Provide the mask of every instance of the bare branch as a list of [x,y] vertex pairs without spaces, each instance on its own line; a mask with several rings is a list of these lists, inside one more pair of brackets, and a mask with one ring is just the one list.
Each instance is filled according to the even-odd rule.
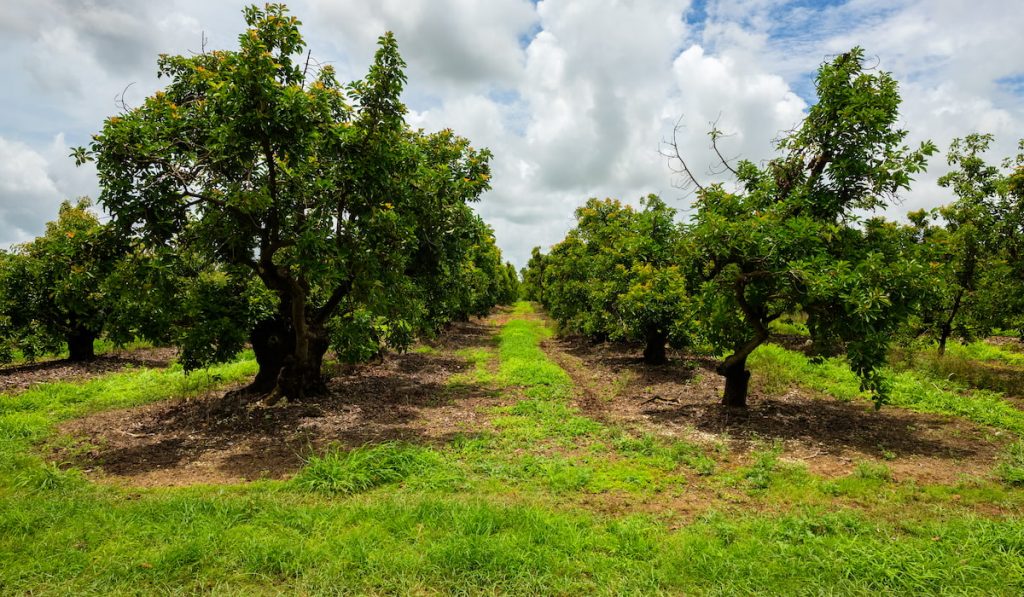
[[[711,146],[723,167],[734,175],[738,177],[738,172],[734,169],[726,158],[722,154],[717,144],[719,138],[731,136],[725,133],[718,128],[718,123],[722,117],[720,112],[718,116],[711,124],[711,130],[708,132],[711,139]],[[722,171],[715,173],[719,175]]]
[[[659,153],[667,159],[669,168],[677,175],[685,175],[688,180],[677,187],[686,190],[691,186],[696,186],[699,191],[703,191],[704,187],[693,174],[685,160],[682,156],[678,141],[678,131],[684,127],[682,116],[677,121],[673,128],[672,137],[672,141],[663,140],[661,149],[659,149]],[[679,162],[678,168],[672,163]]]

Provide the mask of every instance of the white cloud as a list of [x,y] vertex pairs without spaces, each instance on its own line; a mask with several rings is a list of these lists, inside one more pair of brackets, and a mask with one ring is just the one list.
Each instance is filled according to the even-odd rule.
[[41,233],[46,221],[53,219],[61,201],[82,194],[95,186],[95,174],[90,169],[76,170],[73,163],[66,157],[70,150],[67,146],[62,135],[58,135],[41,153],[23,143],[0,137],[0,221],[3,225],[0,229],[0,248],[26,241]]
[[[492,188],[477,208],[496,229],[499,245],[520,265],[532,246],[557,242],[571,224],[573,209],[591,196],[615,196],[630,202],[651,191],[670,199],[682,198],[658,149],[678,117],[685,118],[681,146],[697,173],[714,181],[707,129],[712,120],[731,136],[722,141],[724,153],[758,161],[772,155],[772,139],[798,122],[814,91],[809,79],[823,59],[860,44],[901,82],[903,124],[916,140],[931,138],[944,148],[952,137],[983,130],[998,135],[992,158],[1010,154],[1024,127],[1024,97],[1000,80],[1024,75],[1024,15],[1011,0],[986,0],[972,4],[951,0],[852,0],[817,4],[783,0],[710,0],[695,7],[687,0],[490,0],[380,0],[301,0],[291,3],[316,59],[333,63],[344,80],[363,76],[381,32],[393,29],[408,64],[410,121],[429,130],[449,128],[494,152]],[[204,32],[212,48],[231,47],[243,25],[238,6],[197,0],[139,3],[126,0],[42,0],[33,3],[0,0],[0,50],[3,54],[0,124],[4,162],[0,184],[1,242],[38,234],[61,199],[96,192],[92,171],[71,167],[61,130],[73,145],[85,143],[105,118],[118,110],[114,99],[131,83],[126,100],[137,103],[160,84],[154,77],[156,53],[198,50]],[[933,184],[945,167],[939,156],[893,215],[948,200],[948,193]]]

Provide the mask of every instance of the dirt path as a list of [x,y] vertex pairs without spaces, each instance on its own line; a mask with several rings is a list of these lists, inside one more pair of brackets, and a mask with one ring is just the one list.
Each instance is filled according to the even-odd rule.
[[311,401],[267,408],[242,409],[229,416],[215,415],[225,393],[221,391],[198,399],[160,402],[137,408],[101,413],[61,425],[60,436],[52,442],[51,459],[80,467],[97,480],[141,486],[177,486],[204,483],[227,483],[264,478],[283,479],[294,473],[309,454],[334,444],[349,448],[366,443],[397,439],[426,443],[442,443],[461,433],[472,433],[487,425],[480,407],[501,404],[493,389],[462,383],[453,386],[447,382],[452,375],[467,370],[468,364],[454,353],[460,349],[493,347],[497,316],[454,325],[427,348],[400,355],[389,355],[383,364],[367,364],[337,372],[330,382],[328,395]]
[[578,339],[552,338],[543,345],[550,356],[572,376],[579,389],[579,404],[590,416],[620,423],[636,430],[711,444],[723,443],[740,455],[777,443],[783,445],[783,459],[805,462],[812,473],[828,477],[848,475],[863,461],[884,462],[897,480],[909,479],[930,483],[955,483],[966,477],[988,477],[1013,434],[982,427],[955,417],[917,413],[888,405],[878,412],[868,402],[843,402],[794,387],[779,395],[767,394],[753,378],[750,404],[746,412],[722,407],[719,403],[724,381],[714,371],[715,361],[675,352],[667,366],[648,366],[640,362],[638,348],[616,344],[593,345]]

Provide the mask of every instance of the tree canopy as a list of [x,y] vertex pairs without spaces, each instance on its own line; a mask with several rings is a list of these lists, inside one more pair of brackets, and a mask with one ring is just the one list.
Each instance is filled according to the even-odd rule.
[[[247,288],[251,278],[269,293],[271,315],[253,324],[249,335],[261,367],[255,389],[293,398],[324,390],[320,365],[329,345],[348,355],[357,336],[401,346],[411,341],[413,329],[426,324],[424,298],[431,298],[425,277],[442,275],[470,251],[475,223],[466,206],[489,187],[489,154],[449,131],[428,134],[410,129],[404,119],[406,110],[400,98],[406,79],[394,35],[384,34],[366,78],[342,86],[330,65],[317,67],[308,54],[296,20],[282,5],[268,4],[265,8],[245,8],[247,30],[239,36],[239,50],[159,57],[159,75],[169,83],[139,106],[107,119],[89,147],[76,150],[78,160],[95,159],[102,187],[100,199],[118,233],[152,247],[173,247],[178,253],[191,253],[210,264],[214,277],[235,288]],[[425,245],[444,237],[433,263],[414,263]],[[466,247],[451,247],[450,238],[465,239]]]

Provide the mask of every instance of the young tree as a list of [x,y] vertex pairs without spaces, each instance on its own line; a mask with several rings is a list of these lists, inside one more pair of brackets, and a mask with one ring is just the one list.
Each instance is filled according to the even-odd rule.
[[57,219],[47,224],[45,233],[31,242],[18,246],[0,260],[0,362],[10,361],[14,350],[20,350],[26,358],[32,359],[43,354],[60,353],[66,344],[70,361],[84,361],[94,358],[94,342],[103,331],[111,315],[107,278],[116,270],[121,253],[108,231],[89,210],[89,199],[81,199],[76,203],[64,202],[60,207]]
[[148,246],[169,246],[204,257],[241,289],[252,276],[273,295],[274,315],[253,326],[251,339],[261,369],[254,390],[297,399],[325,391],[320,365],[330,344],[342,349],[351,327],[336,321],[364,311],[389,317],[396,311],[406,313],[414,283],[407,274],[417,243],[417,218],[429,205],[472,202],[488,187],[488,156],[454,135],[430,139],[406,126],[400,95],[406,80],[394,36],[384,34],[367,77],[344,88],[329,65],[316,69],[306,53],[298,22],[278,3],[263,8],[247,7],[244,12],[248,28],[239,38],[239,50],[205,52],[191,56],[160,56],[158,74],[170,83],[138,107],[108,119],[88,149],[76,149],[78,160],[95,159],[103,190],[100,198],[120,233],[135,236]]
[[[852,368],[881,404],[886,390],[877,369],[884,362],[890,333],[915,307],[920,266],[912,260],[889,259],[858,223],[858,214],[882,207],[910,185],[912,174],[922,171],[934,147],[929,142],[912,151],[904,143],[907,132],[896,128],[900,100],[896,81],[887,73],[864,68],[862,49],[856,48],[821,66],[816,77],[817,101],[802,124],[777,142],[781,155],[761,167],[746,160],[734,166],[722,161],[736,177],[737,190],[731,191],[721,184],[703,186],[692,176],[688,177],[698,189],[697,212],[688,233],[702,281],[697,297],[704,336],[715,348],[731,351],[717,369],[725,379],[724,405],[745,407],[750,374],[745,365],[750,354],[770,337],[768,324],[786,312],[803,309],[814,323],[811,336],[820,344],[843,343]],[[672,148],[678,172],[690,173],[677,145]],[[710,133],[715,154],[720,132]]]

